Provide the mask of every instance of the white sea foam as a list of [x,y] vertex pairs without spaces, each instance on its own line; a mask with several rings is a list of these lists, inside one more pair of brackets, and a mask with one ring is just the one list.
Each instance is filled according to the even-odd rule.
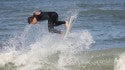
[[125,53],[122,53],[117,60],[116,58],[115,60],[116,64],[115,62],[116,66],[115,64],[115,70],[125,70]]
[[[78,65],[82,63],[87,63],[89,60],[88,61],[86,57],[76,57],[76,54],[79,52],[85,50],[83,49],[88,49],[92,43],[94,43],[93,39],[89,31],[85,30],[77,30],[70,32],[66,39],[62,40],[61,35],[55,34],[49,34],[48,31],[45,30],[44,26],[38,25],[34,25],[36,26],[26,26],[26,27],[22,33],[20,35],[16,35],[15,37],[10,39],[6,44],[5,42],[5,47],[4,45],[6,51],[2,53],[0,53],[0,66],[3,66],[3,68],[6,64],[11,63],[15,65],[16,70],[35,70],[39,69],[48,70],[66,70],[68,69],[64,67],[67,66],[78,64],[76,65]],[[54,56],[51,55],[58,54],[56,53],[60,52],[56,59]],[[49,57],[52,56],[52,58]],[[54,60],[56,61],[51,61]]]

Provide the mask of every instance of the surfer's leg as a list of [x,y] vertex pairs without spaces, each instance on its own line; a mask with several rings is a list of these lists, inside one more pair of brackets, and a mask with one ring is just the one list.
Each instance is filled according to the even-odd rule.
[[54,24],[54,26],[58,26],[64,24],[64,25],[67,30],[68,26],[68,21],[58,21],[58,14],[57,14],[53,16],[52,20]]
[[51,20],[48,20],[48,30],[49,32],[53,32],[54,26]]
[[54,26],[58,26],[66,23],[65,21],[56,21],[54,25]]
[[54,25],[53,21],[49,20],[48,23],[48,29],[50,33],[55,33],[62,34],[62,31],[55,29],[54,30]]
[[54,23],[56,24],[53,26],[58,26],[64,24],[64,25],[66,29],[66,31],[69,25],[68,21],[59,21]]

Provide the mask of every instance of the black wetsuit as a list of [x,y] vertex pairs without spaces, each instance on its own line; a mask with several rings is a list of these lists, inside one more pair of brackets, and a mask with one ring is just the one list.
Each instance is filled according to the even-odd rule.
[[61,33],[61,32],[55,29],[54,30],[54,26],[58,26],[62,24],[65,24],[65,21],[58,21],[58,14],[55,12],[41,12],[41,14],[39,15],[35,15],[35,16],[38,22],[39,21],[48,20],[48,28],[49,32],[54,33]]

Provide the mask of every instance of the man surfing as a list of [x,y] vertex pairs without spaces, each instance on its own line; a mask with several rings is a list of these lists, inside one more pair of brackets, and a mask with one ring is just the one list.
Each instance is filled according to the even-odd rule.
[[69,23],[68,25],[68,21],[58,21],[58,14],[55,12],[45,12],[39,11],[35,11],[34,13],[33,11],[33,15],[29,17],[28,18],[28,23],[30,24],[34,24],[32,25],[37,24],[38,21],[48,20],[48,30],[50,33],[54,33],[63,34],[63,32],[56,29],[54,29],[54,27],[64,24],[64,25],[66,29],[67,30]]

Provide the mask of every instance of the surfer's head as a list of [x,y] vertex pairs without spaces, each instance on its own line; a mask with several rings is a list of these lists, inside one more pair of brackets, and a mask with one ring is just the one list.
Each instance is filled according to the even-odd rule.
[[31,24],[36,24],[37,22],[37,20],[35,16],[32,16],[28,17],[28,23]]

